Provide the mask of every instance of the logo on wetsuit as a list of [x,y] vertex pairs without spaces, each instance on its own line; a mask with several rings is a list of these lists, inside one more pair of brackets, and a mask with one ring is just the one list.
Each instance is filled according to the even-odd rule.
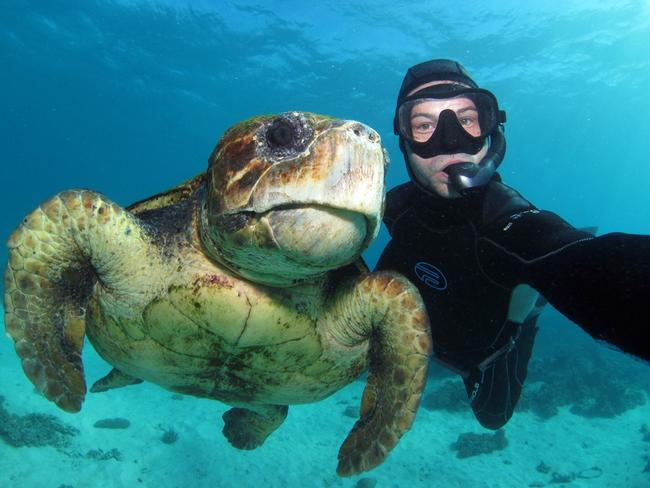
[[447,287],[447,279],[441,270],[429,263],[425,262],[417,262],[414,268],[416,276],[426,285],[431,288],[438,290],[445,290]]

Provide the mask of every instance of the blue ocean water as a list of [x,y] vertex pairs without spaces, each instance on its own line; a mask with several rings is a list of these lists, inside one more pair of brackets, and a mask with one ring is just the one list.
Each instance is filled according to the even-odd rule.
[[[3,0],[0,4],[0,175],[0,239],[4,242],[23,217],[41,201],[59,191],[79,187],[92,188],[125,205],[168,188],[204,170],[212,148],[228,126],[253,115],[300,109],[359,120],[378,130],[393,160],[387,179],[389,189],[407,178],[392,126],[395,97],[406,68],[435,56],[460,60],[480,84],[494,92],[507,113],[507,155],[500,172],[506,181],[539,207],[557,212],[575,226],[598,226],[599,233],[615,231],[650,234],[650,166],[646,161],[650,152],[650,2],[643,0],[490,1],[468,0],[463,2],[362,0],[354,2],[321,1],[95,0]],[[589,342],[579,329],[550,308],[543,313],[539,355],[554,350],[560,336],[563,346]],[[373,265],[387,240],[385,231],[364,256]],[[4,246],[0,251],[0,263],[7,261]],[[2,356],[0,367],[15,363]],[[395,486],[411,486],[409,480],[402,480]]]

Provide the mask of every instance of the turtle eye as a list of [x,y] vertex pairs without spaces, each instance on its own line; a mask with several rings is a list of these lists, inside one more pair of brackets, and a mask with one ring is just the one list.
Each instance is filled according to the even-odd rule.
[[263,157],[268,157],[271,161],[276,162],[284,161],[292,158],[300,156],[305,149],[312,140],[314,135],[314,129],[310,120],[305,114],[298,112],[287,112],[274,117],[260,125],[259,131],[256,134],[257,141],[262,143],[257,145],[256,151]]
[[278,147],[287,147],[293,143],[295,134],[294,128],[285,120],[281,119],[274,121],[268,129],[266,135],[266,139],[271,146]]

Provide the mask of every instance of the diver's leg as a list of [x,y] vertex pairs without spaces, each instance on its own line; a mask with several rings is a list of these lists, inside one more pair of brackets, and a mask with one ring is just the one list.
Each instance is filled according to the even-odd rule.
[[286,405],[257,405],[246,408],[233,408],[224,413],[223,417],[224,423],[223,434],[233,446],[239,449],[248,450],[254,449],[263,444],[267,437],[281,425],[287,416],[288,408]]
[[483,368],[476,368],[464,381],[472,409],[477,419],[484,427],[496,430],[505,425],[511,417],[514,409],[520,397],[533,347],[537,330],[537,326],[533,321],[520,326],[519,333],[515,338],[511,348],[499,356]]

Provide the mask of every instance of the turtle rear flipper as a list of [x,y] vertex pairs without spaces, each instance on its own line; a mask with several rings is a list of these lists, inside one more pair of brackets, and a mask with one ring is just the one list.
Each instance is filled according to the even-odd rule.
[[[135,218],[121,208],[95,192],[79,190],[61,193],[42,204],[28,216],[8,240],[9,258],[5,274],[5,321],[7,332],[13,339],[25,373],[40,392],[64,410],[71,412],[79,411],[86,392],[81,354],[85,332],[85,315],[87,302],[97,282],[110,287],[111,293],[119,298],[119,290],[129,294],[129,287],[125,286],[138,268],[133,265],[143,261],[143,232]],[[111,247],[119,252],[108,252]]]
[[267,437],[272,433],[283,423],[287,416],[288,408],[286,405],[248,405],[248,408],[233,408],[224,413],[223,417],[224,423],[223,433],[233,447],[244,450],[251,450],[256,448],[263,444]]
[[114,368],[105,376],[94,383],[90,390],[92,393],[104,392],[109,390],[142,383],[144,381],[134,377]]
[[412,425],[424,387],[431,348],[431,338],[426,310],[417,289],[404,277],[395,273],[383,272],[366,275],[354,282],[351,288],[342,287],[335,302],[335,310],[339,310],[338,319],[331,331],[341,345],[354,346],[365,340],[369,340],[369,375],[362,399],[359,419],[340,448],[337,473],[342,476],[354,475],[378,466]]

